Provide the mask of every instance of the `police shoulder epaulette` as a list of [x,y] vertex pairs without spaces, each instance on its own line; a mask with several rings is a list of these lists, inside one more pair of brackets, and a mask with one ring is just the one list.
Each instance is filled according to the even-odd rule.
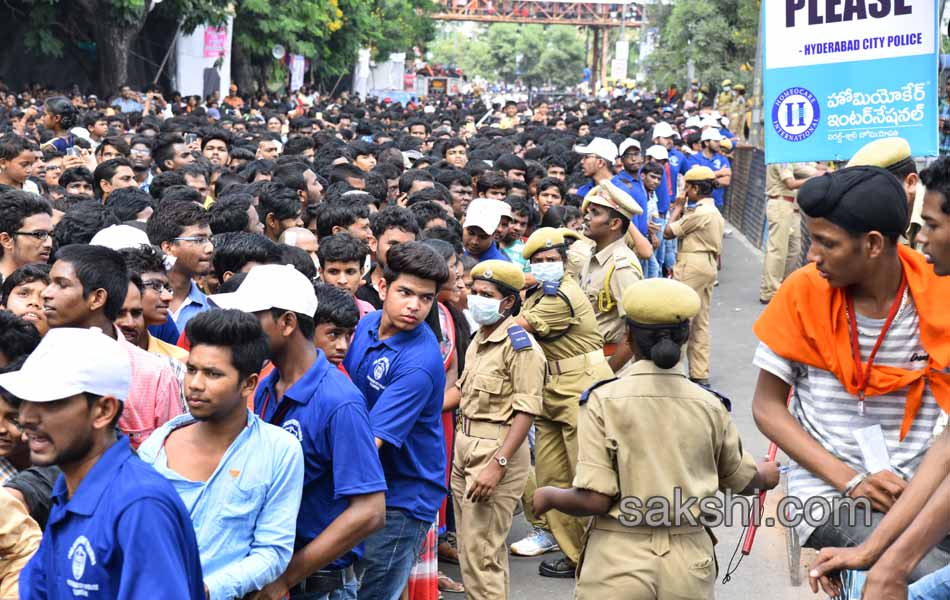
[[513,325],[507,329],[508,336],[512,347],[515,351],[522,351],[532,348],[532,341],[529,335],[525,329],[518,325]]
[[553,296],[557,295],[560,285],[560,281],[549,281],[547,282],[543,282],[542,286],[543,294],[549,296]]
[[695,382],[694,383],[717,398],[723,405],[727,411],[731,413],[732,407],[731,400],[727,397],[719,393],[707,385]]
[[627,267],[631,265],[629,255],[621,251],[616,251],[613,256],[615,267],[619,269]]
[[617,380],[619,378],[616,377],[603,380],[596,383],[581,394],[579,404],[583,405],[587,403],[590,393],[599,387]]

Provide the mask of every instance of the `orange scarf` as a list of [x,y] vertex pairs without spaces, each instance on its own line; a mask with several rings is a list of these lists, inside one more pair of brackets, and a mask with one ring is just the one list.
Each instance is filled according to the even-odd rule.
[[[850,394],[859,396],[858,377],[851,346],[846,311],[846,295],[844,289],[834,289],[821,277],[812,263],[792,274],[784,283],[755,324],[753,329],[758,338],[781,357],[831,372]],[[909,291],[919,316],[919,338],[929,357],[926,367],[920,370],[911,370],[874,364],[867,377],[866,397],[884,395],[909,386],[900,435],[901,441],[906,436],[922,403],[925,383],[929,385],[938,404],[945,412],[950,412],[950,374],[941,372],[950,364],[950,312],[945,304],[950,297],[950,277],[938,277],[922,254],[900,245],[898,251]]]

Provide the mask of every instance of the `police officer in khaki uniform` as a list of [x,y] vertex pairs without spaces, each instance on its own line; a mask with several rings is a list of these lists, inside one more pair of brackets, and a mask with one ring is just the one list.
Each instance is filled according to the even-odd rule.
[[462,390],[452,472],[452,489],[458,535],[460,567],[467,593],[471,598],[504,600],[508,598],[509,576],[506,541],[515,509],[531,469],[529,447],[525,440],[534,418],[541,414],[545,367],[544,354],[537,342],[515,321],[521,304],[520,293],[526,279],[519,267],[508,261],[487,260],[472,268],[473,287],[469,297],[469,308],[480,327],[466,353],[466,368],[457,385]]
[[[541,227],[529,237],[523,250],[523,256],[530,261],[532,275],[539,283],[528,290],[518,323],[535,336],[544,351],[547,362],[547,380],[544,388],[542,413],[536,420],[535,466],[538,486],[568,487],[573,477],[577,456],[576,427],[581,393],[596,382],[614,376],[603,354],[603,338],[599,331],[593,309],[579,285],[572,277],[563,275],[566,253],[564,237],[557,229]],[[586,521],[553,512],[548,518],[551,531],[565,557],[542,562],[539,571],[542,576],[557,577],[573,577]]]
[[716,566],[712,535],[701,524],[699,507],[694,505],[689,517],[676,524],[672,510],[658,523],[656,510],[643,517],[651,507],[674,507],[674,489],[685,499],[715,497],[718,491],[730,490],[745,494],[774,487],[779,479],[778,463],[768,462],[759,465],[744,451],[737,431],[720,399],[687,379],[680,364],[681,346],[688,338],[689,320],[700,311],[701,300],[691,288],[674,280],[657,278],[634,283],[623,296],[635,360],[626,376],[598,384],[585,395],[586,409],[581,414],[578,470],[571,489],[538,488],[533,504],[540,513],[552,508],[573,515],[595,515],[578,570],[575,598],[582,600],[699,600],[713,598]]
[[921,215],[926,188],[921,184],[909,142],[902,138],[896,137],[876,140],[865,145],[853,156],[846,166],[876,166],[888,170],[901,182],[904,188],[911,217],[908,232],[900,241],[906,245],[916,248],[916,234],[924,224]]
[[591,257],[581,272],[580,283],[594,309],[599,329],[605,340],[604,352],[612,369],[616,372],[628,361],[631,355],[628,345],[623,343],[626,328],[624,323],[623,292],[629,285],[643,278],[640,262],[635,253],[626,243],[625,236],[633,216],[642,214],[642,209],[634,199],[611,183],[606,180],[592,189],[585,198],[581,209],[584,216],[585,233],[595,244]]
[[[687,350],[690,378],[701,383],[708,383],[709,373],[709,313],[713,289],[717,274],[717,262],[721,249],[725,223],[711,196],[712,191],[718,186],[714,172],[707,166],[694,166],[684,176],[685,196],[678,197],[671,210],[670,219],[664,231],[664,239],[679,239],[677,259],[674,268],[674,278],[688,285],[700,296],[701,306],[691,328]],[[695,205],[691,208],[685,207],[687,201]]]
[[774,163],[767,166],[766,181],[768,237],[760,286],[759,301],[766,305],[771,299],[784,279],[799,266],[801,251],[801,220],[800,211],[796,201],[797,191],[808,179],[807,165],[787,163]]

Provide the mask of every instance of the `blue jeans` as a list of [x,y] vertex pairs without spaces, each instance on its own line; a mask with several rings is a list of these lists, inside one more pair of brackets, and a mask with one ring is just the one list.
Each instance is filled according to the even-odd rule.
[[660,265],[655,254],[648,259],[640,259],[644,279],[656,278],[660,276]]
[[910,586],[908,592],[908,600],[950,600],[950,564],[926,576]]
[[296,595],[291,595],[291,600],[357,600],[358,584],[356,576],[346,580],[343,587],[331,592],[323,594],[313,593],[307,593]]
[[421,521],[412,517],[403,509],[386,508],[386,526],[364,540],[364,556],[356,566],[357,576],[360,582],[358,596],[359,600],[398,600],[408,581],[411,570],[421,551],[423,543],[435,516],[429,521]]

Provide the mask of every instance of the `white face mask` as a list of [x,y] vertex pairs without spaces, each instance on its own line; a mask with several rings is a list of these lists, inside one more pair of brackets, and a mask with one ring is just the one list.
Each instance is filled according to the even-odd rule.
[[562,262],[546,262],[544,263],[532,263],[530,266],[531,273],[535,279],[543,283],[548,282],[560,282],[564,275],[564,266]]
[[476,295],[470,295],[468,298],[468,306],[474,321],[480,325],[491,325],[497,322],[504,316],[500,314],[500,300],[492,298],[487,298]]

